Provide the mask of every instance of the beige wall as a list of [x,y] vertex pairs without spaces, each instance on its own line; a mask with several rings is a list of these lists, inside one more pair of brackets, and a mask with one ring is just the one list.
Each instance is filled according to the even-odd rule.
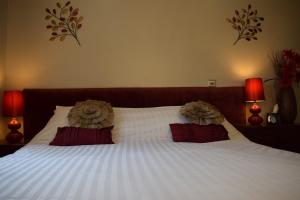
[[[257,76],[267,79],[273,77],[273,70],[268,59],[268,55],[273,49],[292,48],[300,50],[300,29],[299,24],[300,14],[299,10],[300,0],[255,0],[251,1],[253,5],[266,20],[263,24],[263,33],[258,35],[259,41],[249,42],[241,41],[236,46],[232,45],[236,37],[236,33],[224,19],[233,15],[234,9],[246,7],[249,1],[243,0],[75,0],[71,2],[80,8],[80,14],[84,16],[83,28],[78,35],[83,46],[78,47],[73,38],[68,38],[63,42],[48,42],[50,34],[46,29],[45,8],[54,6],[56,1],[44,0],[9,0],[7,31],[7,67],[6,76],[8,89],[37,88],[88,87],[164,86],[207,86],[207,79],[217,79],[217,86],[230,86],[243,85],[245,78]],[[269,111],[274,96],[272,87],[268,87],[264,111]]]
[[82,30],[78,33],[83,46],[78,47],[72,38],[67,38],[65,42],[48,42],[49,32],[45,29],[46,23],[44,19],[46,7],[52,7],[56,1],[42,0],[9,0],[7,64],[7,83],[9,88],[40,87],[99,87],[128,86],[165,86],[206,85],[208,79],[216,79],[219,85],[241,85],[246,77],[259,76],[266,78],[273,77],[267,54],[274,49],[289,47],[299,49],[300,41],[300,30],[298,21],[300,17],[298,0],[292,1],[257,0],[252,3],[266,19],[263,33],[259,35],[259,41],[248,43],[243,41],[235,46],[231,45],[237,35],[225,21],[226,17],[232,16],[235,8],[241,8],[246,6],[248,1],[234,0],[227,1],[217,0],[93,0],[85,1],[81,0],[71,1],[80,8],[80,13],[85,17]]
[[6,133],[6,130],[4,121],[5,121],[1,115],[2,103],[2,94],[5,87],[5,75],[6,55],[6,24],[7,0],[0,0],[0,140],[3,140]]

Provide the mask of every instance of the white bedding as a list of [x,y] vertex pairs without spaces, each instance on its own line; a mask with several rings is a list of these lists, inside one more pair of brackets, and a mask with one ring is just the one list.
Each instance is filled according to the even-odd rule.
[[253,143],[244,138],[226,119],[223,124],[229,133],[230,140],[203,144],[195,143],[172,143],[169,123],[185,123],[179,114],[179,106],[171,107],[142,108],[134,109],[114,108],[115,120],[114,137],[118,144],[110,145],[99,145],[64,147],[49,146],[48,143],[55,137],[57,126],[67,126],[67,115],[70,108],[64,107],[57,108],[54,115],[49,121],[47,125],[30,143],[15,153],[0,159],[0,200],[125,200],[280,200],[300,200],[300,154],[274,149]]
[[197,200],[201,199],[206,200],[300,200],[300,158],[299,154],[274,149],[253,143],[243,139],[202,144],[192,143],[175,143],[168,140],[133,140],[112,145],[100,145],[65,147],[55,147],[42,144],[29,144],[13,154],[0,159],[0,200],[14,200],[18,199],[27,200],[106,200]]

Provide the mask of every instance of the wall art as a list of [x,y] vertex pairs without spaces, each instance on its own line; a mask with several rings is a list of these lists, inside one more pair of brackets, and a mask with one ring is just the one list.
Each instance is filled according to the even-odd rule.
[[73,8],[70,1],[69,1],[64,4],[62,4],[58,2],[56,3],[56,7],[53,9],[46,8],[46,12],[47,14],[45,18],[49,23],[46,27],[47,29],[51,31],[51,36],[49,40],[52,41],[58,40],[62,41],[66,40],[64,39],[69,36],[74,38],[79,46],[81,45],[81,44],[78,37],[78,32],[82,27],[83,16],[79,16],[79,8]]
[[236,45],[238,41],[242,40],[243,39],[247,41],[256,40],[258,39],[257,34],[262,31],[262,21],[264,21],[264,17],[260,17],[258,16],[258,12],[257,10],[253,10],[252,6],[249,4],[247,9],[235,10],[235,15],[231,18],[227,18],[226,21],[232,25],[232,28],[238,32],[238,36],[236,40],[235,40],[233,44]]

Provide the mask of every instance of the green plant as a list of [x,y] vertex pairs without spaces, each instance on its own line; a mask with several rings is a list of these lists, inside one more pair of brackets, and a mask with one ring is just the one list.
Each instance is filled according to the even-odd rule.
[[74,37],[78,44],[78,45],[82,45],[81,44],[78,37],[78,31],[82,26],[83,17],[81,15],[79,18],[79,8],[72,8],[70,0],[63,5],[57,1],[56,6],[57,8],[52,9],[46,8],[46,12],[47,14],[45,18],[45,20],[49,21],[51,23],[45,27],[50,30],[51,30],[51,36],[49,40],[54,42],[58,37],[60,41],[64,41],[67,36],[71,36]]
[[244,39],[248,41],[255,40],[257,40],[257,33],[262,32],[262,26],[261,22],[265,20],[263,19],[265,18],[257,16],[258,12],[257,10],[252,10],[252,6],[249,4],[247,9],[235,10],[235,14],[236,15],[231,18],[227,18],[226,21],[231,24],[233,29],[234,29],[238,32],[238,36],[234,43],[235,46],[239,40]]

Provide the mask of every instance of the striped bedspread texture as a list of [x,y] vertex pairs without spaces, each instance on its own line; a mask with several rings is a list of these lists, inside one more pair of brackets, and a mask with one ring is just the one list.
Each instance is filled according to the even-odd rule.
[[87,145],[66,147],[52,146],[48,145],[55,135],[57,128],[68,125],[67,117],[70,107],[57,107],[54,115],[43,130],[28,144],[13,154],[0,158],[0,200],[300,200],[300,154],[274,149],[253,143],[244,138],[226,119],[222,125],[228,130],[230,140],[207,143],[176,143],[172,141],[169,123],[184,122],[179,112],[180,106],[175,107],[141,108],[137,109],[129,108],[114,108],[115,117],[113,134],[116,144],[108,145]]
[[154,140],[133,140],[111,145],[99,145],[64,147],[56,147],[43,144],[29,144],[13,154],[0,158],[0,200],[7,200],[112,200],[221,200],[300,200],[300,158],[299,154],[274,149],[253,143],[245,139],[239,139],[201,144],[193,143],[176,143],[166,140]]

